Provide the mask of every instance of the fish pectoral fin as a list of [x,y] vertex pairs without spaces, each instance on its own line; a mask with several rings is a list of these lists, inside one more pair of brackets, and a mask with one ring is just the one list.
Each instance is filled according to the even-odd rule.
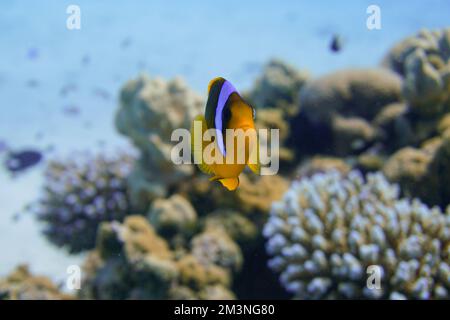
[[218,179],[218,181],[222,183],[222,185],[230,191],[232,191],[236,189],[239,185],[239,178],[237,177],[235,178],[226,178]]
[[[207,130],[207,126],[206,121],[203,115],[198,115],[193,119],[190,132],[191,132],[191,151],[195,161],[197,158],[200,162],[196,164],[202,172],[208,174],[212,174],[213,172],[212,168],[204,162],[203,155],[203,150],[205,146],[203,140],[203,133]],[[202,125],[201,139],[197,142],[194,130],[194,125],[195,121],[200,121]]]
[[216,175],[212,177],[208,180],[211,181],[216,181],[222,179],[222,177]]

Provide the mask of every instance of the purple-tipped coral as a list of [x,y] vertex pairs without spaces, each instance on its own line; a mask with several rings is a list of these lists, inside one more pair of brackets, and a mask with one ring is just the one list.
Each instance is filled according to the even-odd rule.
[[44,235],[55,245],[66,248],[69,252],[74,253],[93,248],[98,227],[101,222],[115,220],[121,221],[130,211],[130,204],[126,186],[126,179],[131,170],[133,158],[127,154],[120,154],[113,157],[98,155],[94,157],[79,155],[64,161],[56,160],[50,161],[45,172],[44,192],[36,204],[31,207],[36,214],[38,219],[45,223]]
[[[280,273],[280,283],[297,298],[310,299],[337,298],[349,298],[434,299],[450,297],[450,210],[445,215],[437,208],[429,208],[418,200],[399,199],[399,190],[397,186],[389,184],[382,174],[368,174],[366,182],[356,170],[344,177],[334,170],[324,174],[320,173],[294,182],[282,201],[274,203],[270,217],[263,232],[267,239],[266,250],[273,257],[268,263],[273,270]],[[372,265],[380,266],[381,284],[380,288],[369,289],[367,285],[367,268]]]

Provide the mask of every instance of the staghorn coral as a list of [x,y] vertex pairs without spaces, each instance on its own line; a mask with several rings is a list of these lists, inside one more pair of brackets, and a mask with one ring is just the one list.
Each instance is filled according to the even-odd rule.
[[379,140],[378,131],[373,122],[384,106],[399,101],[401,97],[401,78],[393,72],[380,69],[350,69],[333,73],[309,82],[300,91],[300,101],[301,109],[299,114],[291,119],[291,132],[290,143],[300,154],[323,153],[340,156],[344,156],[354,153],[359,153],[375,142]]
[[258,108],[272,108],[279,109],[288,114],[292,114],[298,107],[298,93],[300,89],[305,83],[308,77],[306,72],[297,70],[293,67],[277,59],[272,59],[264,68],[263,73],[255,82],[254,87],[245,95],[248,100]]
[[16,269],[3,279],[0,279],[0,300],[65,300],[74,299],[74,297],[70,295],[62,293],[58,287],[48,278],[43,276],[36,276],[31,274],[27,265],[19,265]]
[[[360,173],[353,171],[343,178],[336,170],[294,182],[282,201],[274,203],[270,217],[263,231],[267,241],[266,250],[273,257],[268,263],[273,270],[280,273],[280,281],[284,287],[298,298],[318,299],[325,298],[386,298],[397,299],[402,298],[425,299],[450,297],[450,209],[445,215],[437,208],[429,208],[418,200],[399,199],[399,190],[397,185],[391,185],[380,173],[368,174],[366,182]],[[378,265],[381,269],[381,289],[369,289],[366,285],[367,277],[366,270],[369,265]]]
[[407,38],[394,46],[385,58],[383,64],[403,76],[405,80],[403,86],[403,93],[409,104],[415,112],[422,116],[434,116],[450,110],[450,28],[434,31],[424,30],[420,31],[417,35]]
[[[229,288],[231,284],[232,268],[238,269],[242,260],[239,248],[222,230],[215,230],[209,229],[192,240],[192,253],[188,248],[172,250],[166,240],[160,237],[144,217],[140,216],[128,216],[123,223],[115,222],[103,223],[99,231],[96,249],[90,253],[84,267],[84,276],[80,297],[91,299],[202,299],[214,297],[224,299],[230,299],[235,297]],[[213,241],[207,241],[206,246],[203,240],[213,236]],[[214,292],[213,296],[207,295]]]
[[59,160],[50,161],[46,169],[44,182],[43,193],[38,201],[32,204],[30,210],[36,214],[38,220],[44,222],[44,234],[52,243],[60,247],[65,247],[69,252],[74,253],[93,248],[95,244],[95,239],[98,226],[102,221],[121,220],[131,211],[126,185],[126,178],[131,170],[133,159],[128,153],[119,153],[115,155],[98,155],[94,156],[83,154],[76,154],[69,159],[63,161]]
[[189,176],[193,173],[193,167],[185,165],[174,165],[171,160],[171,135],[174,130],[180,128],[189,128],[191,120],[201,112],[204,104],[202,98],[189,89],[181,79],[177,78],[167,82],[158,78],[150,78],[146,76],[142,76],[134,80],[128,82],[123,88],[120,95],[120,107],[116,115],[116,126],[120,133],[127,136],[141,152],[141,156],[134,169],[129,179],[131,198],[134,204],[145,211],[150,201],[157,197],[165,196],[169,186],[176,183],[183,178]]

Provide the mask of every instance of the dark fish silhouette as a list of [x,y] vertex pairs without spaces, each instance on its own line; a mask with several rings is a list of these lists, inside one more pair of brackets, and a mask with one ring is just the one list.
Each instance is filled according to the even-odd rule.
[[104,89],[100,88],[94,88],[93,93],[96,96],[104,100],[109,100],[111,96],[109,92]]
[[36,79],[29,79],[26,83],[27,86],[31,88],[35,88],[39,86],[39,81]]
[[125,37],[127,38],[123,39],[120,45],[122,49],[124,49],[130,46],[132,42],[132,41],[131,37]]
[[36,60],[39,56],[39,52],[37,48],[30,48],[29,50],[28,48],[27,54],[27,58],[31,60]]
[[89,55],[87,54],[83,56],[81,61],[82,65],[86,66],[87,65],[90,63],[91,59]]
[[81,111],[80,108],[74,105],[68,105],[63,108],[64,115],[65,113],[68,116],[75,116],[79,115]]
[[19,172],[36,165],[41,161],[43,157],[42,153],[36,150],[25,150],[18,152],[11,152],[6,159],[5,164],[6,169],[13,173]]
[[60,90],[60,94],[61,96],[65,96],[72,92],[73,92],[77,90],[77,85],[72,83],[71,83],[64,85]]
[[342,50],[342,47],[343,45],[341,37],[338,35],[334,35],[331,41],[330,45],[330,49],[332,52],[336,52],[336,53]]

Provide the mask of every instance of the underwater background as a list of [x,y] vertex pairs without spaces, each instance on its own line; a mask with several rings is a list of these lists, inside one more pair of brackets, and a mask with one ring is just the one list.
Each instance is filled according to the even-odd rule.
[[[125,4],[119,1],[4,1],[0,2],[0,98],[0,298],[94,298],[98,299],[167,298],[412,298],[450,298],[450,174],[450,3],[446,1],[283,1],[220,1],[135,1]],[[193,117],[204,110],[207,83],[219,74],[232,82],[257,109],[257,125],[262,128],[279,128],[282,146],[280,174],[258,178],[244,173],[239,189],[232,194],[210,181],[193,166],[174,166],[170,160],[170,133],[177,128],[188,128]],[[383,266],[383,290],[369,290],[365,287],[366,269],[370,264]],[[84,270],[81,290],[71,291],[66,288],[67,267],[79,264]],[[67,7],[73,3],[81,8],[81,30],[66,29]],[[381,7],[381,30],[368,30],[366,8],[373,3]],[[26,156],[31,165],[23,170],[15,169]],[[337,51],[329,47],[332,39],[340,39]]]

